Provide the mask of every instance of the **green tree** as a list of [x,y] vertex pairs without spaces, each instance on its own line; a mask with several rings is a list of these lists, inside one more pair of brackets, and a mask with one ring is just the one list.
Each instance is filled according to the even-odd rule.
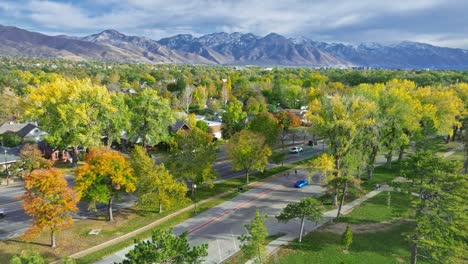
[[187,240],[188,233],[185,232],[178,236],[174,236],[172,230],[160,231],[162,230],[154,230],[152,235],[151,240],[141,241],[135,241],[136,246],[125,255],[126,259],[120,263],[125,264],[156,263],[170,263],[179,264],[190,263],[192,264],[203,263],[203,258],[208,255],[208,245],[204,244],[197,246],[191,248]]
[[32,89],[25,101],[24,113],[27,118],[38,120],[41,128],[48,132],[46,139],[51,145],[62,148],[73,147],[73,165],[77,164],[77,149],[79,145],[86,147],[99,145],[102,135],[102,123],[100,119],[103,113],[113,111],[110,94],[104,86],[94,85],[90,79],[78,80],[58,77],[50,83],[46,83]]
[[138,93],[130,99],[131,123],[130,134],[134,137],[136,141],[141,140],[142,145],[146,146],[147,144],[154,145],[169,139],[169,125],[175,122],[174,114],[170,107],[168,99],[160,97],[155,90],[146,89]]
[[276,218],[277,218],[279,222],[283,222],[286,223],[293,219],[297,218],[301,219],[301,222],[299,236],[299,242],[303,241],[302,240],[304,223],[306,219],[310,221],[316,222],[322,218],[323,214],[323,209],[318,200],[309,197],[301,199],[298,203],[291,203],[286,206]]
[[10,264],[44,264],[46,263],[42,256],[41,256],[39,252],[31,250],[23,250],[19,255],[15,255],[10,261]]
[[268,236],[268,232],[264,222],[267,217],[266,213],[263,217],[257,209],[253,220],[249,224],[245,225],[246,230],[247,228],[248,233],[247,235],[243,235],[239,237],[240,241],[243,242],[241,249],[244,255],[250,258],[255,258],[255,263],[266,263],[267,259],[266,242],[266,237]]
[[192,187],[192,195],[194,191],[193,184],[199,184],[197,185],[208,184],[213,187],[213,179],[217,178],[218,174],[211,168],[216,159],[217,148],[213,141],[213,136],[194,127],[191,131],[179,131],[174,139],[173,153],[166,163],[170,171],[178,179],[184,179],[191,183]]
[[244,170],[246,177],[246,183],[249,184],[249,172],[253,170],[263,171],[268,163],[268,158],[272,153],[271,149],[265,144],[265,137],[252,131],[244,130],[233,136],[226,146],[228,158],[232,161],[233,165],[232,170]]
[[223,137],[229,138],[237,132],[241,131],[245,126],[245,120],[248,114],[242,110],[243,106],[242,102],[237,100],[233,100],[227,105],[226,112],[223,113],[222,118],[224,125],[223,133]]
[[137,180],[137,188],[136,190],[138,197],[137,203],[144,208],[154,209],[158,208],[160,213],[163,211],[163,207],[166,208],[176,203],[181,204],[186,200],[185,194],[186,196],[187,188],[185,183],[176,181],[165,167],[163,164],[157,165],[147,154],[145,149],[140,146],[135,146],[135,150],[133,151],[131,165]]
[[75,188],[80,197],[90,203],[89,208],[96,209],[96,202],[107,203],[108,217],[108,221],[113,221],[112,205],[115,198],[122,192],[130,193],[136,190],[136,178],[127,158],[120,153],[112,150],[106,147],[97,147],[90,150],[85,159],[86,164],[77,168],[75,173],[76,177],[76,181]]
[[107,112],[103,112],[101,117],[102,123],[102,129],[103,135],[107,136],[106,145],[111,146],[114,141],[120,143],[123,132],[130,130],[130,121],[131,113],[128,106],[125,101],[125,95],[121,93],[111,94],[111,101],[112,109]]
[[265,112],[259,114],[252,119],[248,124],[248,129],[264,136],[268,145],[271,146],[278,141],[278,137],[280,128],[277,119],[271,113]]
[[281,166],[284,166],[284,160],[287,158],[288,154],[289,153],[278,151],[277,152],[273,152],[271,156],[270,155],[270,159],[273,163],[277,164],[281,164]]
[[467,224],[468,218],[464,209],[467,197],[466,190],[468,187],[468,182],[465,176],[457,173],[461,168],[461,164],[443,159],[428,151],[418,151],[407,159],[403,164],[402,174],[412,180],[406,187],[408,191],[417,192],[418,196],[413,196],[412,206],[415,211],[416,227],[407,237],[411,244],[411,263],[415,264],[419,255],[423,255],[437,262],[448,263],[456,263],[466,255],[466,239],[468,232]]
[[208,124],[204,121],[203,120],[200,120],[196,121],[196,127],[203,131],[207,133],[209,133],[209,128]]
[[16,134],[12,132],[7,132],[3,134],[0,134],[0,142],[2,142],[3,146],[8,147],[14,147],[20,145],[22,141],[22,138]]
[[342,236],[341,241],[341,243],[345,250],[348,250],[350,246],[352,243],[353,237],[352,239],[352,234],[350,226],[350,224],[348,224],[345,231]]

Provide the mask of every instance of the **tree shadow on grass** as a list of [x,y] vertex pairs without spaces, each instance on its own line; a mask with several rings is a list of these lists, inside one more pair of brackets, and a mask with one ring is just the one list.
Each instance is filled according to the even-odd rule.
[[42,243],[38,242],[28,241],[17,239],[9,239],[5,241],[8,242],[23,244],[34,245],[50,247],[50,244],[48,243]]
[[[353,234],[353,242],[349,250],[352,253],[360,253],[367,254],[371,252],[377,255],[388,257],[407,257],[409,253],[409,243],[405,241],[405,233],[411,231],[414,226],[412,222],[402,221],[394,224],[391,228],[381,232],[374,232]],[[315,231],[304,237],[302,243],[300,243],[296,240],[284,247],[287,249],[292,250],[293,254],[312,252],[316,252],[315,254],[319,254],[318,252],[324,250],[328,252],[336,251],[336,254],[342,254],[341,243],[341,234],[327,232]]]

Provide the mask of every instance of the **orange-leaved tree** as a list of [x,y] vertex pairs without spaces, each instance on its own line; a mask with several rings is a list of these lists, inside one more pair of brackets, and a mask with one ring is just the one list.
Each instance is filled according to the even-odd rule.
[[75,189],[83,200],[90,202],[89,208],[95,209],[96,202],[107,203],[108,215],[108,220],[113,222],[112,204],[115,197],[122,192],[130,193],[135,191],[136,187],[136,178],[131,167],[128,159],[122,154],[107,147],[97,147],[90,150],[85,159],[86,164],[76,169],[76,182]]
[[35,170],[25,176],[24,180],[25,186],[25,193],[20,197],[23,201],[23,208],[27,214],[32,217],[32,222],[26,234],[26,238],[31,238],[45,229],[50,229],[51,235],[51,247],[56,247],[55,233],[63,228],[72,224],[72,212],[77,211],[77,199],[72,189],[68,187],[63,174],[59,169],[51,168],[52,169]]

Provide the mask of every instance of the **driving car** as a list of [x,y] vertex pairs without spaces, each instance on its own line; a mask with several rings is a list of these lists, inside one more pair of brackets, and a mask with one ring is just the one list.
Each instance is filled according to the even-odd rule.
[[303,151],[303,148],[301,147],[291,147],[289,150],[290,153],[299,153]]
[[295,183],[294,187],[299,188],[301,188],[307,185],[308,185],[308,181],[305,179],[301,179],[299,180]]

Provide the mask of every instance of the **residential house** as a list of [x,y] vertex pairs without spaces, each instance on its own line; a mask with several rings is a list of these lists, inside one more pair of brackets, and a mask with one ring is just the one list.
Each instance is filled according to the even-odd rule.
[[38,126],[32,123],[21,123],[7,122],[0,126],[0,134],[9,133],[13,133],[17,135],[21,138],[23,142],[32,142],[36,143],[41,141],[43,140],[45,135],[46,135],[46,132],[42,131]]

